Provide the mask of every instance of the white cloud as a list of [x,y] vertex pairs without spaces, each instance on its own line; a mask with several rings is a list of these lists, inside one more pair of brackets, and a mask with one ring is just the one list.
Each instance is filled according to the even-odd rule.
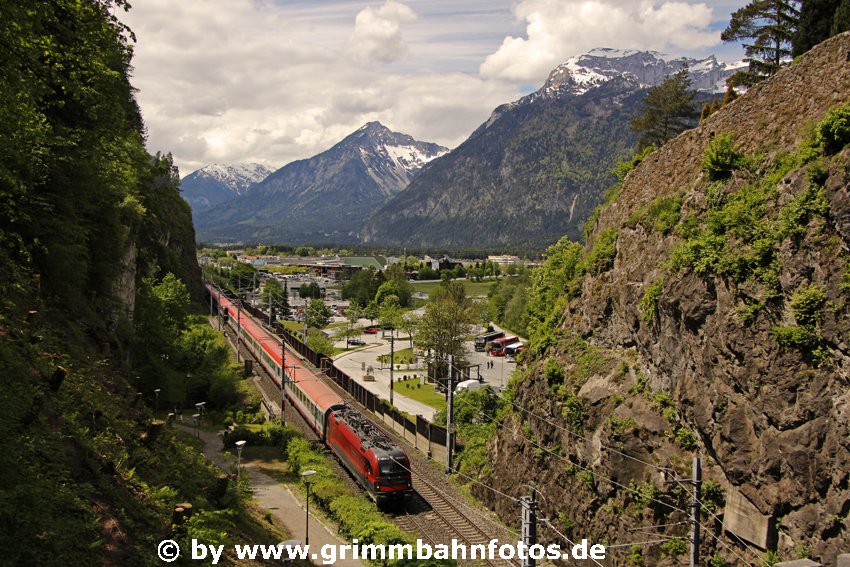
[[479,69],[484,77],[516,81],[542,81],[548,72],[568,58],[597,47],[648,49],[678,53],[713,46],[719,42],[719,32],[709,30],[712,20],[712,8],[703,3],[693,4],[683,2],[646,0],[523,0],[514,8],[515,16],[526,24],[526,37],[507,36],[498,50],[488,56]]
[[[678,46],[706,45],[717,39],[703,28],[712,11],[701,4],[651,2],[522,0],[510,12],[515,0],[378,0],[370,8],[365,0],[145,0],[119,16],[136,32],[133,82],[148,131],[149,150],[172,151],[183,175],[207,164],[255,161],[274,168],[322,152],[368,121],[377,119],[392,129],[451,147],[463,141],[497,106],[515,99],[540,85],[549,71],[568,57],[594,47],[666,48],[679,55]],[[724,0],[732,10],[746,0]]]
[[[522,94],[517,86],[483,79],[472,73],[423,71],[377,66],[352,53],[351,38],[366,30],[356,16],[370,10],[362,10],[362,3],[349,1],[280,3],[245,0],[148,0],[136,3],[124,19],[136,34],[133,81],[147,127],[149,150],[171,151],[183,175],[210,163],[260,162],[274,168],[322,152],[370,120],[379,120],[387,126],[422,140],[453,146],[462,141],[485,119],[493,108]],[[371,11],[374,21],[412,22],[413,12],[407,6],[391,1]],[[373,57],[378,57],[401,36],[373,34]],[[435,48],[429,55],[436,59],[447,58],[447,52]],[[428,26],[423,26],[418,33],[428,37]]]
[[411,23],[417,19],[413,10],[406,5],[392,0],[388,0],[385,4],[379,8],[368,7],[359,12],[356,17],[352,45],[355,52],[368,60],[384,63],[389,63],[397,60],[407,54],[408,48],[402,35],[402,25]]

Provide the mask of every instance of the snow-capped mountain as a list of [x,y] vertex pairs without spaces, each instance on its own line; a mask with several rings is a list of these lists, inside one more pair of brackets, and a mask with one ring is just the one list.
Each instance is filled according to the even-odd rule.
[[190,203],[194,216],[201,211],[217,204],[228,200],[245,193],[249,188],[263,180],[273,171],[264,165],[253,163],[244,164],[224,165],[216,164],[208,165],[188,175],[181,180],[181,194]]
[[243,195],[202,212],[197,218],[196,227],[201,238],[218,241],[313,242],[343,242],[352,240],[350,233],[359,229],[367,218],[390,198],[402,191],[426,164],[449,151],[436,144],[417,141],[409,135],[393,132],[378,122],[370,122],[351,134],[328,150],[311,158],[293,162],[276,171]]
[[683,67],[687,66],[694,90],[709,92],[722,92],[726,89],[725,81],[729,76],[745,64],[720,64],[713,55],[701,60],[675,57],[653,51],[621,50],[606,48],[599,48],[582,55],[572,57],[552,71],[542,89],[538,93],[549,96],[565,94],[580,95],[612,79],[623,77],[635,81],[642,87],[651,87],[659,85],[668,77],[680,71]]
[[552,71],[542,88],[510,104],[500,105],[468,139],[446,156],[427,167],[405,190],[382,207],[362,229],[360,238],[369,244],[446,247],[546,246],[564,235],[580,240],[584,222],[616,178],[610,173],[618,161],[632,154],[638,137],[628,123],[641,108],[648,87],[656,86],[687,64],[694,88],[705,92],[696,98],[702,100],[725,88],[724,80],[740,67],[723,65],[713,57],[698,60],[664,55],[656,52],[597,49],[569,59]]

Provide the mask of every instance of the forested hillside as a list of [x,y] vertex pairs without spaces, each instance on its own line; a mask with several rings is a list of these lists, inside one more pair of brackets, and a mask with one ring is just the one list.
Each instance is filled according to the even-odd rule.
[[[151,415],[155,386],[166,399],[187,403],[185,396],[209,396],[211,400],[235,395],[235,372],[226,365],[227,350],[203,319],[199,327],[191,317],[191,296],[200,296],[200,281],[189,208],[177,191],[178,176],[169,156],[147,154],[143,124],[130,82],[131,34],[112,14],[128,6],[121,0],[56,0],[37,4],[0,0],[0,235],[0,455],[4,481],[0,497],[0,562],[4,565],[155,565],[157,542],[172,532],[172,512],[177,502],[194,502],[196,515],[183,533],[204,533],[215,540],[223,533],[242,533],[247,540],[280,536],[248,515],[240,494],[224,485],[197,452]],[[201,368],[192,384],[185,384],[187,368]]]

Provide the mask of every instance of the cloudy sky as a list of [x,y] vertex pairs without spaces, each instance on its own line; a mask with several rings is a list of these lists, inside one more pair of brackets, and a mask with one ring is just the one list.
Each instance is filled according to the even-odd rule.
[[368,121],[377,120],[394,130],[451,147],[460,144],[497,106],[540,88],[550,70],[570,57],[597,47],[650,49],[672,54],[702,57],[713,53],[726,62],[742,58],[739,46],[721,44],[719,37],[732,11],[745,4],[745,0],[694,1],[628,0],[227,0],[134,0],[131,12],[119,16],[136,32],[133,81],[148,130],[149,150],[172,152],[183,176],[209,163],[259,162],[274,168],[322,152]]

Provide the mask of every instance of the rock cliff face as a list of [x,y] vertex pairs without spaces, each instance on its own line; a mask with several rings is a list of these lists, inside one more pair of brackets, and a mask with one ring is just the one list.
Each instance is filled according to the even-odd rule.
[[[760,549],[774,549],[785,559],[804,552],[832,566],[837,552],[850,550],[850,345],[848,249],[850,245],[850,148],[831,153],[811,144],[813,127],[834,107],[850,102],[850,33],[822,43],[791,66],[650,155],[626,179],[616,200],[601,210],[587,248],[589,255],[604,237],[617,239],[612,267],[583,275],[552,335],[559,338],[528,361],[525,380],[517,386],[514,409],[490,443],[487,483],[504,493],[523,494],[518,478],[533,480],[543,495],[542,512],[565,535],[619,544],[652,539],[647,532],[686,537],[685,526],[635,532],[637,527],[686,521],[687,493],[664,486],[663,468],[680,477],[689,477],[692,455],[701,454],[710,490],[701,520],[709,530],[702,556],[718,553],[732,564],[758,563]],[[702,164],[707,149],[721,143],[730,133],[739,159],[727,174],[713,175]],[[670,548],[652,546],[618,556],[633,564],[678,565]],[[514,503],[479,488],[480,495],[506,517],[519,517]],[[546,369],[552,360],[566,371],[562,386]]]

